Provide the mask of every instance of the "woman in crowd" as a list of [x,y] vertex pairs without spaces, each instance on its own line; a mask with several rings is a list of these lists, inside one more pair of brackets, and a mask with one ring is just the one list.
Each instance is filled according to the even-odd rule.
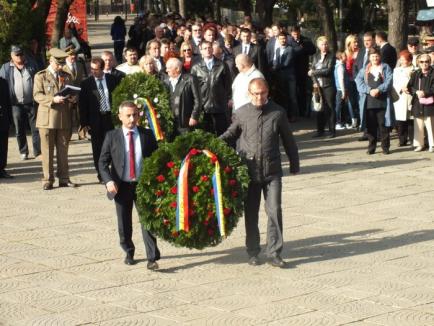
[[307,74],[313,78],[313,87],[319,89],[322,99],[322,110],[317,115],[317,132],[314,137],[319,137],[324,135],[325,126],[328,125],[330,134],[330,138],[334,138],[336,136],[335,127],[336,118],[334,101],[336,92],[335,87],[334,77],[335,55],[329,50],[328,39],[324,36],[320,36],[316,43],[319,50],[313,57],[312,69]]
[[358,40],[357,35],[350,34],[346,37],[345,42],[345,46],[346,62],[345,64],[347,73],[349,77],[348,88],[348,108],[349,114],[351,118],[353,128],[357,128],[357,123],[356,114],[358,111],[358,95],[356,85],[354,80],[355,76],[353,76],[353,66],[358,54],[359,50],[359,44]]
[[152,56],[148,55],[145,55],[141,57],[139,61],[139,66],[144,74],[151,75],[152,75],[157,78],[160,78],[158,72],[155,62]]
[[393,106],[394,106],[394,110],[399,141],[399,146],[406,146],[408,141],[413,142],[413,120],[410,118],[411,114],[411,106],[412,96],[405,92],[411,75],[414,70],[414,66],[412,64],[412,55],[408,50],[404,50],[399,53],[399,65],[393,70],[393,91],[395,95]]
[[414,117],[414,151],[418,152],[423,150],[424,144],[424,127],[425,125],[428,135],[429,151],[434,153],[433,125],[434,117],[434,74],[433,69],[431,66],[431,57],[427,54],[423,54],[418,57],[417,63],[420,69],[413,73],[407,86],[407,92],[412,95],[412,113]]
[[113,42],[114,51],[115,57],[119,65],[120,64],[121,64],[123,60],[123,56],[122,56],[125,43],[126,30],[125,23],[121,16],[116,16],[112,25],[111,26],[111,35]]
[[180,47],[180,58],[183,64],[183,72],[188,73],[189,73],[192,66],[194,62],[195,58],[192,45],[190,42],[183,42]]
[[366,126],[368,141],[368,148],[367,155],[375,154],[377,139],[378,130],[380,135],[383,154],[389,154],[390,142],[389,128],[392,126],[393,119],[391,105],[390,92],[392,85],[392,70],[388,65],[381,62],[381,57],[380,52],[373,48],[368,51],[369,57],[369,62],[365,68],[360,70],[356,78],[356,84],[360,97],[359,108],[360,106],[361,127],[363,131]]

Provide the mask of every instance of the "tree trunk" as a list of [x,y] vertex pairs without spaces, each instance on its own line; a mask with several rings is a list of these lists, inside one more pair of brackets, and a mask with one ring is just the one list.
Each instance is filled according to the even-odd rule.
[[337,37],[334,23],[334,19],[332,10],[328,0],[315,0],[316,5],[317,3],[319,17],[320,19],[323,34],[328,38],[330,48],[333,52],[337,50]]
[[252,4],[250,0],[243,0],[241,1],[240,2],[240,7],[241,9],[244,13],[244,15],[248,15],[250,16],[252,12]]
[[409,4],[408,0],[388,0],[388,30],[389,34],[388,39],[389,43],[395,47],[399,51],[406,48],[406,45],[408,33],[408,12]]
[[167,7],[166,0],[160,0],[161,5],[161,9],[162,13],[166,13],[168,12]]
[[181,16],[185,18],[186,16],[186,11],[185,0],[178,0],[179,12]]
[[220,22],[221,20],[220,1],[221,0],[214,0],[213,3],[213,17],[216,21]]
[[58,5],[55,19],[54,23],[52,36],[50,41],[51,47],[57,47],[58,45],[59,40],[62,36],[64,31],[65,24],[67,17],[70,5],[72,4],[73,0],[58,0],[57,6]]
[[174,12],[178,12],[177,4],[177,0],[169,0],[169,7],[170,7],[169,11]]
[[256,3],[256,11],[259,15],[260,17],[260,21],[262,21],[263,22],[265,26],[270,26],[273,22],[273,8],[276,2],[276,0],[257,0]]

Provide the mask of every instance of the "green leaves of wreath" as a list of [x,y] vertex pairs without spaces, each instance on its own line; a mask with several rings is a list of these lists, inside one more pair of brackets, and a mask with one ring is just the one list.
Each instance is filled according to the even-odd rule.
[[[136,97],[148,98],[152,103],[155,108],[163,132],[166,140],[170,140],[172,137],[174,129],[174,121],[172,112],[170,108],[169,94],[167,89],[161,81],[153,76],[142,73],[137,73],[125,76],[113,92],[112,97],[112,115],[114,126],[120,126],[121,124],[118,118],[118,109],[120,104],[124,101],[128,100],[133,102]],[[144,127],[147,126],[146,119],[146,115],[143,111],[143,107],[139,108],[140,117],[139,124]]]
[[200,130],[197,130],[177,137],[173,143],[160,143],[159,149],[143,162],[143,170],[137,189],[137,207],[141,222],[151,233],[177,246],[200,249],[210,246],[214,246],[222,241],[219,231],[216,216],[216,209],[213,195],[212,178],[214,166],[210,159],[205,155],[195,155],[191,160],[191,168],[188,173],[189,211],[189,231],[178,231],[176,225],[176,214],[178,186],[177,180],[182,162],[187,154],[193,149],[201,150],[206,149],[215,154],[220,164],[224,216],[226,234],[229,235],[238,222],[239,217],[243,214],[244,200],[247,190],[249,179],[246,166],[242,163],[235,151],[224,142],[213,135]]

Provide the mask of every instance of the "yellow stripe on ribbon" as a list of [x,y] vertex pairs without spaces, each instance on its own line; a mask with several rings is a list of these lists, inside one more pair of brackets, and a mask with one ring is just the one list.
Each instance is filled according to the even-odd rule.
[[164,135],[161,129],[160,123],[157,117],[157,115],[156,111],[151,102],[148,98],[145,98],[145,104],[147,108],[146,112],[150,127],[153,132],[155,137],[157,141],[163,140],[164,139]]
[[[176,223],[178,231],[182,230],[188,233],[189,229],[189,199],[188,176],[188,172],[191,158],[193,149],[187,155],[182,163],[178,179],[178,191],[177,202]],[[216,214],[219,230],[221,236],[226,236],[224,215],[223,210],[223,199],[221,183],[220,165],[216,155],[208,150],[194,150],[199,153],[202,152],[211,159],[215,167],[215,170],[213,174],[212,181],[214,193],[214,200],[216,208]]]

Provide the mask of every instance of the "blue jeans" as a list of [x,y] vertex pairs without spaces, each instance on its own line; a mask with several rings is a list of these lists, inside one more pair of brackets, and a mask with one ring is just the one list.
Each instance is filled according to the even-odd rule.
[[31,130],[32,135],[33,151],[34,156],[37,156],[41,154],[40,136],[37,128],[36,127],[36,122],[37,108],[34,104],[27,105],[21,104],[12,105],[12,114],[16,132],[16,136],[18,144],[20,154],[24,154],[28,155],[29,153],[26,134],[27,129],[27,125],[29,125]]

